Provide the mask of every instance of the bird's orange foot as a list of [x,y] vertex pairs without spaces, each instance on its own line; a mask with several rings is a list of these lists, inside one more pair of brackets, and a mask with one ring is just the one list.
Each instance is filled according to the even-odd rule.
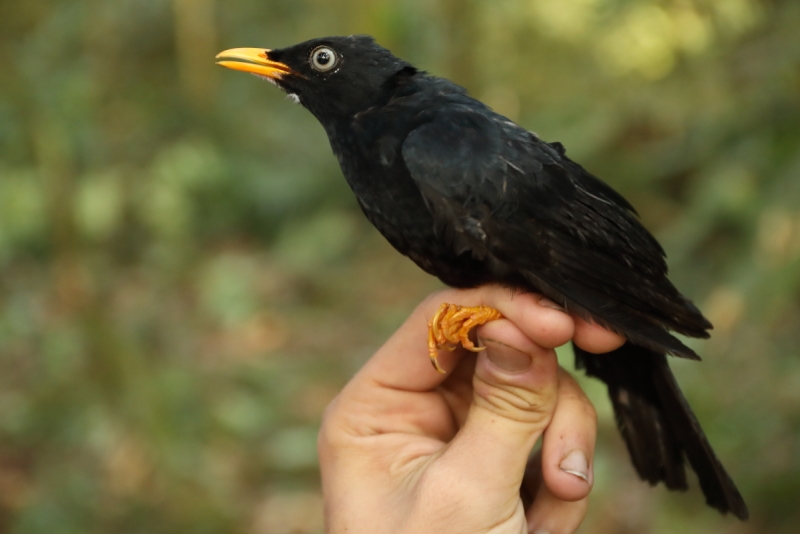
[[485,347],[476,347],[469,337],[469,331],[475,327],[503,317],[498,310],[486,306],[464,307],[446,303],[442,303],[437,312],[428,324],[428,345],[431,361],[435,369],[441,373],[446,372],[438,365],[438,350],[443,348],[452,351],[460,344],[466,349],[475,352],[485,349]]

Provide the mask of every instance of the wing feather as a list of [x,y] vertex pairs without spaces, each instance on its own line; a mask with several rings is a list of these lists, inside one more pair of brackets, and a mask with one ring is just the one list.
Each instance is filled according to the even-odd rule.
[[696,358],[696,354],[663,329],[667,328],[696,337],[707,337],[706,330],[711,326],[692,303],[680,294],[668,280],[664,250],[638,220],[632,207],[622,196],[568,158],[560,144],[550,144],[486,108],[453,104],[440,109],[407,136],[402,146],[402,158],[434,218],[436,232],[458,255],[470,250],[477,259],[489,258],[538,290],[559,297],[563,304],[585,313],[634,340],[682,356]]

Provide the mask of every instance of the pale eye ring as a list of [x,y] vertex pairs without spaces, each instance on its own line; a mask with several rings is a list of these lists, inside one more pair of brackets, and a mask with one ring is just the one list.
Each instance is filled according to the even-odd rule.
[[338,64],[339,57],[335,51],[329,47],[325,46],[320,46],[313,50],[310,56],[310,62],[312,67],[316,70],[322,72],[330,71],[332,69]]

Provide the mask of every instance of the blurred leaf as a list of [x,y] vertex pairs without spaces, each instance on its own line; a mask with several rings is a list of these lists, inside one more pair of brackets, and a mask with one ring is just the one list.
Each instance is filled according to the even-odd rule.
[[279,432],[271,439],[269,451],[272,464],[278,469],[288,471],[317,466],[317,427],[311,427],[285,428]]

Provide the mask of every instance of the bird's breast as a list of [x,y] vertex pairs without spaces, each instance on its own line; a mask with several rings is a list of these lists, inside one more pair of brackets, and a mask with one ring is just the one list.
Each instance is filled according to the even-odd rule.
[[[438,233],[434,217],[400,156],[392,158],[388,155],[393,151],[400,155],[400,146],[376,139],[354,138],[349,135],[338,135],[331,143],[345,177],[365,215],[384,237],[400,252],[410,258],[425,271],[439,278],[449,285],[464,287],[476,285],[484,282],[480,274],[485,270],[481,258],[473,257],[470,252],[459,252]],[[479,225],[469,230],[479,235],[484,231]]]

